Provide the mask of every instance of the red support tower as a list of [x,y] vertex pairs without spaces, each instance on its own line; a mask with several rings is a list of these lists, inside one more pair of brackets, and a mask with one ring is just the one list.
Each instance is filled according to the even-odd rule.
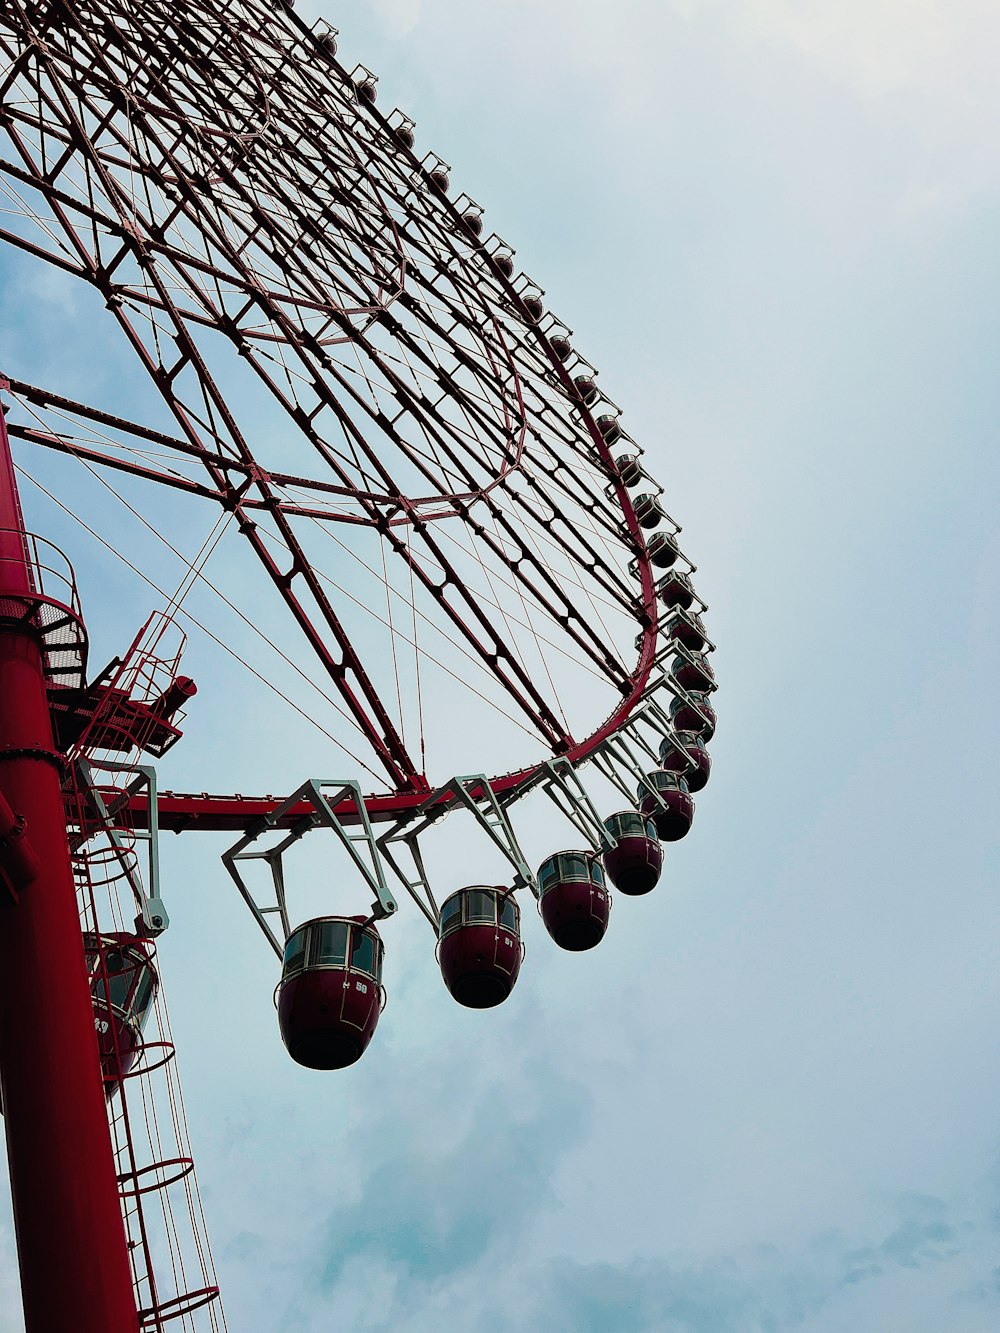
[[27,1333],[136,1333],[138,1323],[114,1163],[61,796],[61,761],[53,742],[38,597],[5,426],[0,415],[0,791],[17,817],[36,857],[31,883],[12,866],[11,837],[0,844],[0,870],[5,881],[0,908],[0,1080]]

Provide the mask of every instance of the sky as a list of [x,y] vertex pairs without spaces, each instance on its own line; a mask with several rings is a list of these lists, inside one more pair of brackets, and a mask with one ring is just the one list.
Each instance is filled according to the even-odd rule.
[[[338,11],[300,1],[298,12],[339,26],[341,59],[379,72],[381,102],[413,114],[421,146],[437,150],[538,282],[615,399],[682,525],[717,650],[719,731],[692,835],[669,851],[663,883],[649,899],[617,902],[606,941],[588,956],[560,955],[528,911],[523,975],[506,1006],[480,1014],[453,1005],[436,974],[428,931],[410,911],[386,927],[388,1006],[366,1059],[337,1076],[298,1069],[281,1048],[271,1005],[276,966],[218,861],[227,841],[208,835],[166,841],[163,890],[173,922],[160,947],[206,1213],[233,1333],[323,1333],[327,1330],[600,1333],[989,1333],[1000,1325],[1000,1132],[997,1125],[996,715],[989,686],[998,668],[997,388],[1000,95],[994,68],[1000,10],[983,0],[674,0],[670,2],[383,0]],[[163,763],[164,786],[287,790],[330,762],[313,733],[252,689],[218,650],[193,633],[185,667],[203,685],[183,742]],[[19,260],[5,269],[0,371],[47,362],[79,386],[101,361],[71,294]],[[32,493],[28,520],[73,550],[98,660],[120,650],[150,597],[86,549],[66,518]],[[0,1216],[0,1323],[17,1331],[16,1264],[7,1202]],[[436,857],[477,881],[482,851],[456,818],[442,830]],[[524,844],[536,861],[568,834],[541,806],[525,815]],[[323,892],[323,864],[313,857],[306,873]]]

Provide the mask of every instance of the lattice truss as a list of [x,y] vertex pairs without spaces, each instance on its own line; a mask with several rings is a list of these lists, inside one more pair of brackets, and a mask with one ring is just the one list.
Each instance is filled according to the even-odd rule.
[[[108,676],[106,691],[87,726],[68,748],[63,793],[72,866],[99,1038],[110,1131],[141,1332],[225,1333],[226,1325],[196,1174],[156,940],[169,923],[159,892],[156,815],[139,834],[130,819],[129,797],[141,790],[155,809],[155,772],[140,765],[149,726],[140,713],[122,714],[122,699],[150,708],[176,680],[185,639],[166,618],[153,616]],[[132,977],[145,970],[153,999],[133,1004]],[[120,961],[112,973],[107,959],[118,952]]]
[[[655,599],[635,515],[594,417],[576,383],[589,369],[575,354],[563,365],[552,343],[569,332],[535,306],[526,278],[512,276],[503,241],[478,235],[474,202],[447,194],[447,168],[432,154],[418,158],[403,114],[384,115],[323,40],[279,2],[175,3],[164,0],[7,0],[1,19],[0,239],[84,281],[98,291],[158,392],[144,424],[12,377],[11,435],[220,504],[247,539],[311,645],[351,743],[399,790],[423,786],[425,721],[420,687],[437,678],[440,700],[460,687],[467,706],[495,710],[532,737],[536,753],[568,751],[637,692],[654,653]],[[648,635],[640,656],[632,647],[638,627]]]

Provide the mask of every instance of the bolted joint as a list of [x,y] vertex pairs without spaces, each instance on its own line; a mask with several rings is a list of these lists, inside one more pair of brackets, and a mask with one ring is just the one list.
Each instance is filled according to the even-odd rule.
[[27,834],[27,827],[25,817],[15,813],[4,796],[0,792],[0,874],[13,901],[17,902],[20,892],[31,884],[37,876],[39,867],[36,853]]

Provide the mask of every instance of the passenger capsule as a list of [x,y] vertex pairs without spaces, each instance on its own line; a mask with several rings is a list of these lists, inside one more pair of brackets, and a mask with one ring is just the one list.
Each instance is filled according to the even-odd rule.
[[327,1070],[345,1068],[358,1060],[370,1043],[385,1001],[381,984],[383,944],[376,927],[365,918],[336,916],[312,919],[293,931],[286,942],[281,978],[277,991],[278,1020],[282,1039],[293,1060],[309,1068]]
[[637,793],[640,811],[653,822],[658,838],[662,841],[676,841],[682,838],[689,832],[694,817],[694,805],[685,779],[673,770],[659,769],[647,774]]
[[660,580],[657,586],[657,591],[660,599],[666,607],[688,609],[692,605],[695,595],[693,585],[688,575],[676,570],[672,571]]
[[619,455],[613,460],[623,484],[627,487],[631,488],[639,485],[643,477],[643,470],[638,456],[630,453]]
[[361,78],[355,84],[356,92],[359,100],[367,105],[374,105],[377,99],[377,85],[375,80],[371,78]]
[[152,961],[150,944],[136,936],[125,933],[98,935],[88,934],[83,937],[105,1093],[110,1098],[133,1067],[144,1049],[143,1030],[158,989],[158,975]]
[[447,194],[450,183],[449,173],[444,168],[439,166],[432,169],[429,174],[430,182],[437,191],[443,194]]
[[583,851],[564,851],[549,857],[538,869],[539,910],[548,932],[558,946],[568,951],[584,951],[594,947],[603,939],[608,924],[611,902],[606,886],[603,867],[593,854]]
[[540,298],[536,295],[532,294],[522,298],[522,302],[529,319],[532,323],[536,323],[541,318],[543,311],[543,304]]
[[673,659],[669,673],[679,686],[686,690],[707,691],[715,688],[715,672],[707,657],[700,653],[690,653],[682,652]]
[[504,277],[508,279],[512,277],[514,270],[514,266],[512,253],[508,251],[497,251],[493,256],[494,264]]
[[661,767],[683,774],[691,792],[698,792],[707,785],[711,772],[711,757],[702,738],[693,731],[678,731],[661,739],[659,750]]
[[691,732],[697,734],[706,742],[710,741],[714,735],[717,721],[716,714],[706,695],[701,692],[690,692],[686,698],[675,697],[670,708],[671,720],[677,729]]
[[605,414],[598,417],[595,423],[606,444],[611,445],[621,438],[622,432],[617,416]]
[[408,120],[404,120],[392,128],[391,132],[396,141],[407,149],[412,149],[415,142],[414,123]]
[[561,335],[554,335],[550,340],[550,345],[558,360],[563,363],[568,359],[572,351],[572,346],[568,339]]
[[460,889],[443,902],[439,922],[438,959],[445,984],[455,1000],[467,1007],[480,1009],[496,1006],[507,998],[516,983],[522,958],[522,948],[519,930],[520,913],[512,892],[503,886],[474,885]]
[[707,638],[704,624],[699,614],[689,611],[678,610],[666,621],[665,632],[666,636],[673,639],[694,652],[702,651],[707,642]]
[[483,230],[483,220],[482,213],[474,209],[470,209],[462,215],[462,221],[465,228],[473,237],[479,237]]
[[579,396],[585,405],[590,406],[598,399],[598,390],[595,381],[590,376],[580,375],[575,377],[573,382]]
[[640,896],[649,892],[656,886],[661,874],[663,854],[653,821],[634,810],[616,812],[604,821],[605,828],[616,841],[616,846],[603,852],[603,862],[609,878],[619,891],[629,896]]
[[643,493],[635,498],[633,505],[636,517],[642,527],[648,529],[654,528],[665,518],[665,514],[657,496],[650,493]]
[[671,534],[664,532],[655,532],[647,543],[647,551],[652,564],[658,568],[671,568],[676,561],[680,553],[675,537]]
[[336,31],[332,30],[322,33],[318,38],[318,44],[327,56],[335,59],[338,48]]

